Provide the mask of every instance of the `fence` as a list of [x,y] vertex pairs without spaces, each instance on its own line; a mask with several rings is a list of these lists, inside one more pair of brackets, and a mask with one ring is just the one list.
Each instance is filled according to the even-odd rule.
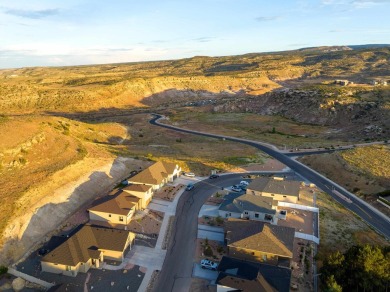
[[315,207],[301,205],[292,203],[284,202],[280,202],[279,201],[278,206],[287,207],[293,208],[301,210],[309,211],[317,213],[319,212],[319,208]]
[[29,282],[37,284],[46,288],[47,289],[49,289],[55,285],[32,276],[21,272],[9,267],[8,269],[8,273],[17,277],[23,278],[25,280]]
[[319,244],[319,238],[316,237],[316,236],[308,234],[301,233],[299,232],[295,232],[295,237],[298,238],[299,238],[312,241],[316,243],[317,244]]

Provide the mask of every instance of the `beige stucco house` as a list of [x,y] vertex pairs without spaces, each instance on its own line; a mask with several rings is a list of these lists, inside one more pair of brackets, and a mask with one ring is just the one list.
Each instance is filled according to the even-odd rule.
[[107,196],[97,201],[94,206],[88,209],[89,215],[89,219],[92,220],[103,221],[112,224],[122,224],[126,225],[130,223],[132,217],[136,210],[142,209],[142,199],[120,190],[115,193]]
[[276,208],[277,209],[278,202],[272,198],[252,195],[246,194],[241,195],[241,194],[230,193],[225,197],[218,210],[219,215],[223,218],[238,218],[263,221],[273,224],[277,224],[278,220]]
[[168,182],[173,182],[174,179],[180,175],[181,170],[180,166],[174,163],[159,161],[149,167],[139,173],[133,177],[129,178],[128,182],[132,184],[136,184],[147,185],[151,186],[153,190],[157,190],[161,187]]
[[95,227],[88,225],[84,225],[78,231],[59,246],[42,258],[41,263],[42,271],[70,276],[76,276],[80,272],[85,273],[91,268],[99,268],[102,262],[106,259],[116,260],[122,262],[126,251],[130,249],[135,237],[134,233],[128,231],[108,228]]
[[145,209],[148,205],[152,199],[153,194],[153,190],[152,186],[148,185],[137,184],[133,184],[123,188],[123,191],[131,195],[140,199],[141,199],[141,203],[140,205],[142,209]]
[[299,199],[299,195],[301,183],[298,181],[292,181],[282,180],[275,178],[266,178],[262,177],[253,180],[248,186],[246,192],[248,194],[259,196],[268,197],[272,197],[274,200],[279,201],[293,203],[297,203]]
[[273,265],[280,265],[289,266],[293,256],[293,245],[295,234],[295,228],[278,226],[263,222],[258,221],[229,218],[225,223],[225,242],[228,248],[227,255],[242,260],[265,263]]

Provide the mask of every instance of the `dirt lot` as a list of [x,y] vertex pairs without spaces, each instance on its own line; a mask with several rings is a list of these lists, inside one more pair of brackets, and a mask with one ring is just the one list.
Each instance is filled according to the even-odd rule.
[[304,292],[308,292],[313,291],[313,271],[312,267],[313,259],[313,250],[314,248],[313,243],[302,239],[295,239],[294,244],[292,277],[291,284],[295,284],[299,287],[297,291]]
[[254,163],[237,167],[234,167],[228,170],[231,172],[238,172],[259,171],[282,171],[286,166],[280,162],[274,159],[270,158],[266,159],[265,159],[264,163],[260,164],[258,163]]
[[319,262],[318,263],[321,267],[321,261],[326,255],[337,250],[341,252],[344,251],[353,245],[360,244],[388,245],[388,242],[380,235],[375,232],[358,217],[338,203],[325,193],[319,192],[317,195],[317,204],[320,209],[320,243],[318,251]]
[[295,228],[296,231],[299,232],[307,234],[313,234],[313,216],[315,216],[318,214],[313,214],[312,212],[295,209],[291,208],[283,207],[278,207],[278,210],[287,210],[287,218],[288,219],[284,220],[279,219],[277,225],[282,226],[291,227]]
[[155,193],[154,193],[153,197],[156,198],[169,201],[173,201],[176,195],[179,190],[185,187],[184,185],[180,184],[175,186],[167,185],[163,187]]
[[190,292],[216,292],[217,290],[217,286],[215,285],[210,285],[210,281],[208,280],[197,278],[192,278],[191,283]]
[[219,262],[221,260],[222,256],[226,255],[227,247],[223,246],[219,242],[205,239],[197,239],[197,244],[196,249],[195,256],[194,260],[197,262],[200,262],[200,260],[205,258],[210,259],[210,260]]
[[224,219],[220,217],[215,218],[213,217],[207,216],[203,216],[198,218],[198,224],[207,225],[217,227],[223,227]]

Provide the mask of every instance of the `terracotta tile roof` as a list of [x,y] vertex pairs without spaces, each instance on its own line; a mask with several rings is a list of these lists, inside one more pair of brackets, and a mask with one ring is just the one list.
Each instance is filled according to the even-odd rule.
[[42,262],[47,262],[65,265],[74,266],[81,262],[85,263],[91,258],[99,258],[102,250],[123,251],[129,235],[130,231],[97,227],[85,225],[83,227],[62,244],[42,258]]
[[160,185],[168,176],[172,174],[176,167],[176,164],[167,162],[166,162],[159,161],[154,164],[150,166],[146,169],[139,173],[133,177],[132,177],[127,180],[131,183],[137,184],[141,184]]
[[277,206],[277,201],[274,201],[272,197],[267,197],[257,196],[249,194],[245,194],[237,196],[231,196],[224,200],[219,208],[219,210],[238,213],[242,213],[245,211],[250,211],[271,214],[275,214],[277,210],[273,209]]
[[[291,273],[291,269],[265,264],[250,262],[226,256],[223,256],[218,266],[218,271],[228,275],[246,279],[252,281],[256,279],[260,273],[269,284],[278,291],[283,292],[290,292]],[[251,291],[257,291],[256,289]]]
[[259,251],[286,257],[292,258],[293,252],[293,244],[295,233],[295,229],[293,228],[274,225],[258,221],[236,219],[234,218],[229,218],[225,223],[225,229],[227,244],[229,246]]
[[89,209],[90,211],[94,211],[108,213],[121,215],[125,215],[125,216],[129,213],[131,209],[137,205],[141,199],[136,197],[132,196],[126,192],[119,191],[113,195],[107,196],[100,201],[94,206]]
[[269,193],[286,195],[299,197],[300,183],[299,181],[276,180],[272,178],[271,179],[262,177],[253,180],[247,187],[247,192],[253,190],[261,192],[265,192]]
[[149,185],[136,184],[132,184],[128,186],[127,185],[124,189],[123,187],[123,191],[132,192],[142,192],[144,193],[150,190],[152,187]]

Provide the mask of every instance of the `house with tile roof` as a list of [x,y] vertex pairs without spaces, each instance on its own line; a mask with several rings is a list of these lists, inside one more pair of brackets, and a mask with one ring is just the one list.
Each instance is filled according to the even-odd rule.
[[232,257],[249,261],[260,262],[275,265],[280,265],[289,266],[293,257],[293,245],[295,234],[295,229],[288,227],[274,225],[260,221],[236,219],[237,218],[230,218],[225,221],[224,232],[225,230],[225,242],[227,246],[227,254]]
[[41,259],[41,263],[42,271],[76,277],[79,272],[86,273],[91,268],[99,268],[101,264],[105,259],[109,259],[122,262],[125,254],[130,249],[135,237],[134,233],[124,230],[105,228],[88,225],[84,225],[79,230],[60,245]]
[[124,190],[123,191],[133,196],[141,199],[141,203],[140,205],[142,209],[146,209],[148,205],[152,199],[153,193],[153,189],[151,185],[133,184],[131,184],[122,189]]
[[254,179],[247,187],[246,193],[253,195],[266,197],[270,197],[277,201],[296,203],[298,202],[301,183],[298,181],[294,181],[282,180],[278,178],[271,178],[259,177],[261,178]]
[[242,194],[231,193],[224,197],[224,200],[221,204],[218,210],[219,215],[223,218],[238,218],[263,221],[273,224],[277,224],[278,220],[277,211],[276,212],[278,202],[274,200],[270,197],[265,197],[246,194],[240,195]]
[[219,272],[216,282],[218,292],[237,291],[245,291],[249,292],[256,291],[265,291],[274,292],[272,291],[286,292],[290,291],[291,275],[291,270],[292,269],[265,264],[249,262],[225,256],[223,256],[217,268]]
[[180,166],[174,163],[166,162],[162,161],[158,161],[136,175],[128,179],[128,183],[135,184],[147,185],[152,186],[153,190],[157,190],[161,187],[168,182],[173,182],[174,179],[180,175],[181,170]]
[[121,190],[114,193],[96,201],[95,200],[94,206],[88,209],[89,215],[89,220],[94,220],[106,222],[110,224],[119,224],[128,225],[136,210],[141,209],[142,203],[142,198],[137,197],[130,194]]

